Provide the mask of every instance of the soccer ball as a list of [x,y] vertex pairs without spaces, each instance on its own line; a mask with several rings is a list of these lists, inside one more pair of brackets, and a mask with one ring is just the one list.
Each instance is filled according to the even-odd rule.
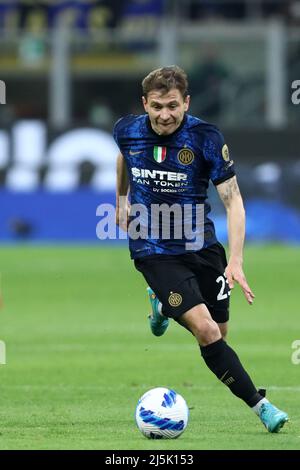
[[162,387],[157,387],[146,392],[139,400],[136,409],[135,416],[137,425],[142,434],[151,439],[171,439],[179,437],[183,432],[187,426],[189,414],[188,407],[183,397],[173,390]]

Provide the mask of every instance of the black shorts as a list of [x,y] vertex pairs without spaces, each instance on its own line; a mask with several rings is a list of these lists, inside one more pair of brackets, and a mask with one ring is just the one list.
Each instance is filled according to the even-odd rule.
[[205,303],[208,308],[213,319],[218,323],[223,323],[229,320],[229,303],[230,291],[229,286],[224,274],[227,263],[225,251],[223,247],[219,242],[209,247],[193,253],[189,253],[181,255],[152,255],[135,259],[134,261],[136,269],[142,273],[146,281],[155,293],[163,306],[163,314],[176,320],[184,313],[198,304]]

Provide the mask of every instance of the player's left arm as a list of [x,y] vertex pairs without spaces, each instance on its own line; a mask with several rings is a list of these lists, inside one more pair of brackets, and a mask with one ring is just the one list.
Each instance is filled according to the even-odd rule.
[[240,285],[249,304],[252,304],[255,297],[247,282],[243,269],[243,251],[245,235],[245,212],[243,203],[236,177],[235,175],[224,182],[220,183],[216,187],[220,197],[225,207],[227,214],[228,234],[230,255],[227,267],[225,271],[229,285],[231,289],[234,287],[234,282],[236,282]]

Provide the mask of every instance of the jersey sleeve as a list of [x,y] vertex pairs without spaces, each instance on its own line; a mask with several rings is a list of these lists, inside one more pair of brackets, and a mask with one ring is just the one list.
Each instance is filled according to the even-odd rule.
[[230,158],[229,151],[222,134],[217,128],[213,128],[206,132],[203,147],[203,153],[204,157],[208,164],[209,168],[209,176],[214,185],[217,185],[227,180],[235,175],[234,162]]
[[123,118],[120,118],[115,124],[113,130],[113,137],[115,141],[119,148],[120,148],[120,144],[119,140],[120,134],[120,127],[123,120]]

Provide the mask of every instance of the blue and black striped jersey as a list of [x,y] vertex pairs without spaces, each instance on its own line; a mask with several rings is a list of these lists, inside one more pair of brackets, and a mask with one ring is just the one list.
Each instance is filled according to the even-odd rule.
[[[140,215],[140,223],[148,228],[147,235],[136,239],[129,238],[129,244],[132,258],[157,254],[181,254],[209,246],[217,241],[213,222],[209,218],[210,206],[207,201],[207,191],[210,180],[216,185],[227,180],[235,175],[233,162],[230,160],[227,146],[221,133],[215,126],[190,115],[186,114],[179,128],[172,135],[160,136],[152,130],[148,114],[139,116],[129,115],[120,119],[116,124],[114,130],[114,137],[126,162],[130,184],[130,199],[131,205],[139,204],[147,208],[147,215]],[[193,210],[189,221],[189,215],[178,222],[178,217],[171,214],[171,237],[153,236],[156,231],[150,229],[153,217],[153,207],[157,207],[163,204],[170,206],[177,205],[184,215],[185,207]],[[183,224],[190,221],[195,235],[199,232],[199,238],[204,238],[200,248],[196,242],[194,246],[187,245],[191,240],[190,235],[186,236]],[[196,206],[202,207],[204,217],[202,225],[196,221]],[[178,228],[178,223],[182,225],[182,236],[178,236]]]

